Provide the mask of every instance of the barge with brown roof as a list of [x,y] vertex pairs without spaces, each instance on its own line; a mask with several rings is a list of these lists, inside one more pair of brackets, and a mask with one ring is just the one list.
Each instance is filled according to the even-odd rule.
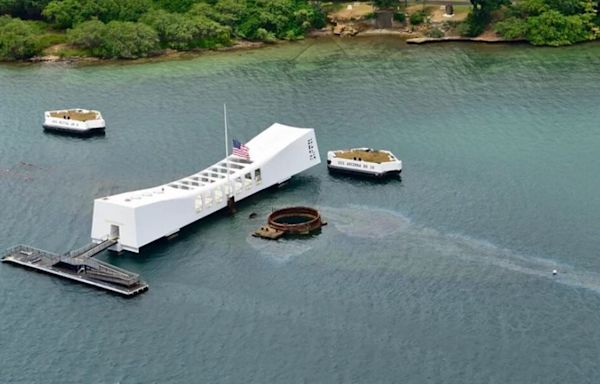
[[329,171],[365,176],[380,178],[391,176],[399,176],[402,170],[402,161],[397,158],[392,152],[385,150],[377,150],[369,148],[354,148],[345,150],[329,151],[327,154],[327,166]]
[[50,131],[82,135],[99,134],[104,134],[106,125],[105,121],[99,111],[78,108],[74,109],[45,111],[43,127],[45,131]]

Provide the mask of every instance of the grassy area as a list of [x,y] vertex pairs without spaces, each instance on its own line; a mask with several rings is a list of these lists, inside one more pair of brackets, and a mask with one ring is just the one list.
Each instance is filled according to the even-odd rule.
[[41,34],[38,39],[38,45],[41,50],[45,50],[46,49],[53,46],[66,43],[67,38],[65,33],[55,32],[46,32],[48,33]]
[[77,57],[92,57],[92,55],[89,51],[85,49],[77,48],[70,46],[66,46],[62,47],[56,51],[56,55],[62,58]]
[[321,3],[321,8],[322,8],[324,12],[329,13],[336,12],[346,8],[348,4],[352,4],[350,3],[330,2],[325,2]]

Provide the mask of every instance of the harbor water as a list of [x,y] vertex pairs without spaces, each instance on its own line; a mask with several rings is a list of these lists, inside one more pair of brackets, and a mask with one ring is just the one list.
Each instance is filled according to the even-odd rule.
[[[132,299],[6,265],[0,265],[0,383],[594,383],[600,376],[600,71],[600,44],[554,49],[524,46],[450,44],[412,47],[393,37],[371,38],[309,40],[256,50],[206,54],[189,60],[94,65],[48,64],[0,66],[0,249],[23,243],[60,253],[89,243],[94,198],[157,185],[186,176],[224,158],[222,103],[228,103],[230,136],[245,142],[274,122],[315,128],[322,160],[327,150],[361,146],[390,149],[404,162],[403,179],[380,182],[328,175],[325,163],[302,174],[280,189],[262,193],[238,204],[236,216],[217,214],[182,230],[177,238],[147,245],[140,254],[100,254],[98,258],[141,275],[151,290]],[[316,236],[270,242],[250,236],[274,209],[292,205],[317,207],[329,224]],[[67,107],[100,109],[107,123],[106,135],[86,139],[42,132],[43,111]]]

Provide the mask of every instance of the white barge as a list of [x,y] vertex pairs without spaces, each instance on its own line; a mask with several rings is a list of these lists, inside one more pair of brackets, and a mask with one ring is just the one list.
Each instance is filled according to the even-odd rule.
[[45,130],[87,135],[92,134],[104,133],[106,125],[104,119],[99,111],[89,110],[77,108],[78,109],[74,109],[47,111],[44,114],[44,120],[43,127]]
[[385,150],[376,150],[369,148],[355,148],[346,150],[328,151],[327,156],[327,166],[330,171],[364,176],[368,176],[380,178],[388,176],[398,176],[402,170],[402,163],[392,152]]
[[91,237],[94,242],[101,243],[106,237],[119,240],[111,249],[118,251],[125,250],[138,253],[141,247],[154,241],[175,234],[183,227],[226,207],[229,201],[239,201],[255,193],[286,181],[295,175],[320,163],[320,159],[314,129],[292,127],[276,123],[249,141],[243,148],[249,152],[249,159],[238,154],[232,154],[202,171],[170,183],[151,188],[101,198],[94,200],[94,207]]

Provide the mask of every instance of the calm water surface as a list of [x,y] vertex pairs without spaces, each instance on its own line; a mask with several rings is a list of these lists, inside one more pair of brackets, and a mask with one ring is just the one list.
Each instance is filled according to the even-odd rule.
[[[141,274],[151,285],[150,292],[130,300],[7,265],[0,266],[0,383],[595,383],[600,375],[600,125],[600,45],[591,44],[561,49],[536,49],[526,46],[447,45],[411,47],[391,38],[310,41],[253,51],[208,55],[193,60],[137,65],[72,66],[61,64],[0,67],[0,249],[22,242],[61,252],[89,242],[93,198],[159,184],[193,173],[223,157],[221,104],[228,102],[232,135],[246,141],[275,121],[316,129],[322,159],[328,149],[358,146],[391,148],[406,164],[402,182],[374,183],[328,175],[324,165],[308,170],[279,191],[260,194],[242,203],[236,216],[217,215],[185,229],[175,241],[154,243],[139,254],[104,254],[99,257]],[[330,225],[313,238],[266,242],[249,236],[272,208],[302,203],[320,208]],[[42,133],[42,111],[66,106],[91,107],[102,111],[109,125],[106,137],[86,140]]]

